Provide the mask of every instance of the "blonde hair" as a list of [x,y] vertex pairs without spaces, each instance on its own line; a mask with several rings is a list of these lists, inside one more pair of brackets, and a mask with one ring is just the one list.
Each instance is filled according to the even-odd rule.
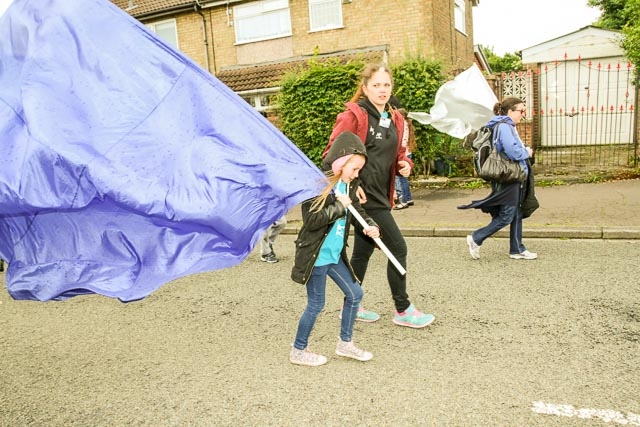
[[373,75],[375,73],[379,71],[387,72],[391,80],[391,84],[393,85],[393,76],[391,71],[387,65],[383,63],[379,63],[375,64],[370,64],[366,65],[362,72],[361,77],[361,81],[355,93],[350,100],[350,102],[356,102],[365,97],[362,87],[366,85]]
[[[343,167],[336,175],[331,171],[326,172],[326,177],[325,179],[326,185],[320,195],[318,195],[311,205],[310,210],[312,212],[318,212],[324,205],[329,195],[336,185],[340,180],[342,176]],[[347,165],[357,156],[366,157],[361,154],[355,154],[344,164]]]

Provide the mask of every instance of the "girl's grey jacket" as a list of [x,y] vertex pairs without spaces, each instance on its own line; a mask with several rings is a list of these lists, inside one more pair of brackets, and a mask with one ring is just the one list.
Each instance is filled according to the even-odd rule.
[[[294,266],[290,277],[297,283],[306,284],[311,274],[321,247],[335,221],[347,215],[344,237],[344,244],[341,254],[341,258],[350,270],[355,281],[360,281],[356,276],[349,261],[346,250],[351,221],[358,227],[362,227],[349,211],[336,198],[332,191],[328,196],[323,206],[316,212],[311,212],[311,206],[316,198],[309,199],[301,204],[303,224],[295,241],[296,247]],[[350,132],[344,132],[336,138],[323,163],[323,169],[330,170],[332,164],[337,158],[350,154],[361,154],[366,156],[366,151],[363,143],[356,135]],[[356,193],[359,183],[359,179],[354,179],[348,186],[348,194],[354,207],[370,226],[379,226],[369,216],[359,203]]]

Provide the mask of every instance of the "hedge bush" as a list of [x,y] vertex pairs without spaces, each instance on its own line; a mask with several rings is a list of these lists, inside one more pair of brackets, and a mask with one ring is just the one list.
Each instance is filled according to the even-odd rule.
[[[321,155],[327,143],[338,113],[344,111],[344,105],[353,95],[360,81],[361,71],[365,65],[365,61],[355,60],[343,64],[336,60],[322,61],[311,59],[305,68],[293,71],[285,75],[280,84],[281,90],[277,98],[279,109],[277,124],[286,136],[304,152],[318,166],[321,162]],[[433,104],[437,90],[447,79],[439,62],[418,57],[390,66],[394,74],[394,94],[404,105],[408,111],[418,111],[429,112]],[[418,148],[413,154],[413,160],[415,164],[414,175],[427,174],[430,162],[437,159],[450,157],[454,151],[459,151],[460,141],[439,132],[431,126],[421,125],[414,121]]]

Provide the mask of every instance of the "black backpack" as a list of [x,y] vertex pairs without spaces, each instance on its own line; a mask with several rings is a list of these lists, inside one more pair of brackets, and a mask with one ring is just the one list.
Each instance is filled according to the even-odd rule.
[[493,146],[493,131],[504,121],[500,121],[492,127],[484,126],[475,132],[473,132],[465,138],[465,143],[470,144],[474,154],[474,167],[477,175],[480,176],[480,171],[491,151]]

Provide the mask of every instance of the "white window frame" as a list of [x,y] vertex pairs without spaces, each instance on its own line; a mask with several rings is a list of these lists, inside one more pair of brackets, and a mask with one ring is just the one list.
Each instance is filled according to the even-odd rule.
[[466,34],[466,0],[455,0],[454,9],[454,21],[455,29],[459,31],[464,34]]
[[[310,32],[320,31],[343,28],[342,4],[342,0],[308,0],[309,10]],[[323,12],[327,15],[323,18],[321,15]]]
[[273,100],[273,96],[279,93],[281,87],[276,87],[274,88],[258,89],[238,92],[238,95],[247,101],[253,108],[262,113],[274,111],[278,109],[278,104],[271,104],[270,101]]
[[[159,21],[151,23],[145,24],[148,29],[156,34],[161,39],[175,48],[179,49],[178,37],[176,19],[169,19],[167,20]],[[168,36],[167,32],[163,31],[158,33],[158,27],[163,25],[167,25],[173,28],[172,34]]]
[[290,10],[289,5],[289,0],[259,0],[234,6],[233,10],[236,44],[241,44],[290,36],[292,35]]

